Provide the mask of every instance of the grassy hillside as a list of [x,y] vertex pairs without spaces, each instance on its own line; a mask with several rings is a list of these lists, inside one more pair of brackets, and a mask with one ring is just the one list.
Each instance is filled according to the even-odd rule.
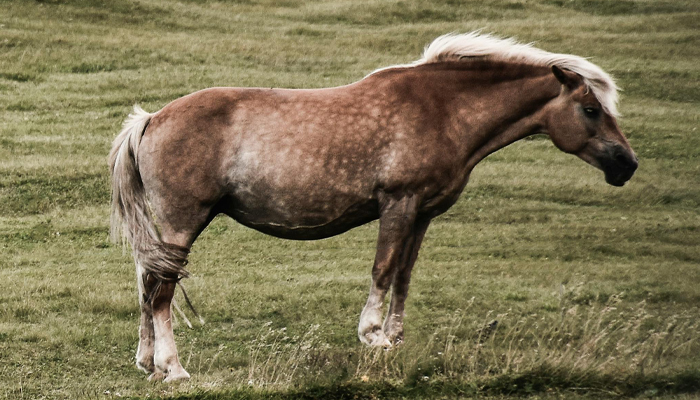
[[[53,0],[0,2],[0,398],[106,398],[115,396],[201,398],[349,398],[430,397],[535,395],[540,397],[691,396],[700,389],[700,73],[700,5],[695,1],[616,0],[360,1]],[[612,74],[623,89],[620,124],[641,160],[637,175],[623,189],[607,186],[600,171],[556,150],[546,138],[535,137],[512,145],[479,164],[458,204],[431,225],[413,276],[406,317],[406,345],[389,352],[364,348],[356,338],[356,325],[368,291],[377,227],[372,223],[338,237],[316,242],[295,242],[273,239],[219,217],[194,244],[186,286],[207,324],[189,329],[181,322],[175,329],[181,360],[193,379],[180,385],[150,384],[134,366],[138,313],[133,265],[128,253],[108,242],[109,177],[105,160],[113,138],[135,102],[152,112],[180,96],[209,86],[322,87],[351,83],[379,67],[417,60],[424,46],[441,33],[479,29],[536,43],[545,50],[585,55]]]

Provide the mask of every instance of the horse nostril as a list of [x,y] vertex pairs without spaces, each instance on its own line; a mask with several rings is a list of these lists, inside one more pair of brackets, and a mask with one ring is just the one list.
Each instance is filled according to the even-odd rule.
[[627,154],[620,152],[615,155],[615,161],[620,165],[624,167],[625,169],[636,170],[638,163],[635,157],[633,156],[628,156]]
[[637,169],[638,165],[638,160],[637,158],[633,156],[630,163],[632,169],[635,170]]

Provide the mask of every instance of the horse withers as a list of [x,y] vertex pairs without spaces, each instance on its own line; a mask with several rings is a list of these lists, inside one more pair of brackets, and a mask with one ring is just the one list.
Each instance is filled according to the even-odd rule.
[[[422,58],[412,64],[383,68],[350,85],[325,89],[303,90],[249,88],[211,88],[181,97],[152,115],[136,107],[113,144],[110,159],[112,178],[112,237],[121,235],[131,244],[136,265],[141,311],[137,365],[154,379],[176,380],[190,377],[179,362],[171,324],[171,303],[176,283],[188,274],[184,268],[191,244],[215,216],[222,213],[251,228],[283,239],[312,240],[333,236],[379,218],[379,232],[369,297],[359,319],[359,340],[371,346],[390,347],[404,340],[403,316],[411,272],[430,221],[455,204],[475,165],[489,154],[528,135],[545,132],[560,150],[573,154],[603,171],[607,182],[621,187],[637,169],[637,158],[616,123],[617,86],[601,68],[578,56],[552,53],[488,35],[473,33],[441,36],[427,47]],[[385,317],[382,304],[389,289],[392,295]]]

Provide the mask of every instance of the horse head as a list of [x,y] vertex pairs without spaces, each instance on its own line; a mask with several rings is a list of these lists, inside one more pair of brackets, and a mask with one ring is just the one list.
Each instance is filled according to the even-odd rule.
[[[554,144],[563,151],[575,155],[604,172],[607,183],[620,187],[632,177],[638,165],[638,160],[626,138],[619,129],[615,116],[615,111],[610,105],[602,104],[599,98],[604,95],[598,90],[591,90],[591,85],[578,74],[553,65],[552,72],[561,85],[560,95],[552,102],[552,108],[549,113],[546,130]],[[610,88],[613,92],[617,88]]]

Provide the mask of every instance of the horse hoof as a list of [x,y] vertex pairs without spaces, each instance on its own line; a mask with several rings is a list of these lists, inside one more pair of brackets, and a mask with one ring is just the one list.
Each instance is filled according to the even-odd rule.
[[393,346],[397,346],[401,345],[404,341],[404,335],[402,330],[400,331],[384,331],[387,333],[385,333],[388,339],[392,344]]
[[172,382],[188,380],[190,379],[190,375],[182,368],[178,369],[180,370],[175,371],[171,371],[164,380],[164,382],[168,383]]
[[392,347],[392,343],[386,336],[382,330],[376,330],[371,332],[366,333],[360,337],[361,342],[369,346],[374,347],[382,347],[385,349],[389,349]]
[[160,381],[166,376],[161,372],[154,372],[147,378],[149,382],[155,382]]

